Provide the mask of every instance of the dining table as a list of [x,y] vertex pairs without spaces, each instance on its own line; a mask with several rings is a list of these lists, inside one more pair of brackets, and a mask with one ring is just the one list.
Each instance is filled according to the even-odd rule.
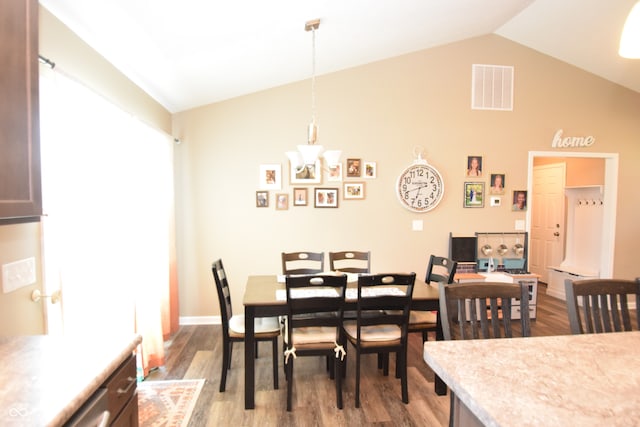
[[640,358],[637,350],[640,345],[640,331],[627,332],[495,339],[428,342],[424,343],[424,360],[446,383],[454,394],[450,426],[546,426],[635,426],[640,424]]
[[[254,318],[259,317],[265,317],[286,315],[286,298],[282,298],[282,293],[285,288],[284,277],[277,275],[249,275],[247,281],[243,300],[245,319],[244,366],[245,372],[245,409],[255,409],[255,339]],[[416,278],[413,292],[411,310],[439,311],[439,293],[438,288]],[[436,374],[434,388],[437,395],[446,395],[447,389],[446,385]],[[356,310],[357,299],[353,297],[354,292],[347,292],[345,310]],[[439,313],[437,319],[436,340],[442,340],[443,336]],[[357,276],[349,274],[347,288],[357,288]]]

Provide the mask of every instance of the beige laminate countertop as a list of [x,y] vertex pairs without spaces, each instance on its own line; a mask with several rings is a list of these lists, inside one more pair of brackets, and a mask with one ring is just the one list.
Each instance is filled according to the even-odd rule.
[[30,336],[0,337],[0,423],[4,426],[62,426],[133,351],[142,340],[138,334],[127,337],[107,338],[47,336]]
[[637,350],[640,346],[640,331],[627,332],[523,338],[455,341],[429,341],[424,344],[424,359],[455,393],[462,403],[486,426],[539,426],[550,427],[581,426],[635,426],[640,424],[640,358]]

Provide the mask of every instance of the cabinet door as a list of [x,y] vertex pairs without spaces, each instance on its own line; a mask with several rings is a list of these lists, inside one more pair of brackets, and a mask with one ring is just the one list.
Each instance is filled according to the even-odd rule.
[[0,1],[0,62],[3,68],[0,74],[0,159],[0,219],[33,217],[37,221],[42,213],[40,168],[39,113],[38,83],[39,79],[38,60],[38,0],[33,0]]

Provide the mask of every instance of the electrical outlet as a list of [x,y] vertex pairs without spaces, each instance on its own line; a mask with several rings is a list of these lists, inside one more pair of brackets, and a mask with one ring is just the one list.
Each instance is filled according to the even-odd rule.
[[9,263],[2,265],[2,282],[3,292],[6,293],[11,292],[22,287],[30,285],[36,282],[35,257],[29,258]]

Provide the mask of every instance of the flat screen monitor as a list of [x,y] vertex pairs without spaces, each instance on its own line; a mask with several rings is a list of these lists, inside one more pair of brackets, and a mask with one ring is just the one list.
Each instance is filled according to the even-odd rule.
[[476,262],[477,238],[475,237],[450,237],[450,258],[455,261],[460,262]]

